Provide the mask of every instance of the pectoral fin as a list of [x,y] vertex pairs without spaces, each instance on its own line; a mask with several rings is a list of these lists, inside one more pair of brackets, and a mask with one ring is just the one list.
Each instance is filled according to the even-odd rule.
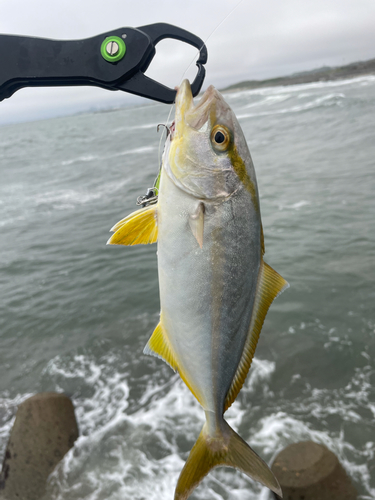
[[198,207],[195,213],[189,217],[189,224],[193,234],[197,241],[201,249],[203,247],[204,225],[204,218],[205,208],[203,203],[199,203]]
[[228,392],[225,403],[225,411],[232,405],[243,385],[251,365],[261,330],[267,313],[270,306],[275,298],[286,289],[290,286],[281,276],[262,260],[258,278],[256,295],[249,332],[239,364],[231,386]]
[[158,237],[157,216],[157,205],[151,205],[151,206],[137,210],[116,224],[111,230],[114,233],[108,241],[107,244],[127,245],[146,244],[150,244],[156,242]]

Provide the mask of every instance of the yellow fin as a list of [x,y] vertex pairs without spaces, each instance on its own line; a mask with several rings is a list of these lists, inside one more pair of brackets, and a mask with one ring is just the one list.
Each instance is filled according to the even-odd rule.
[[236,468],[242,471],[253,479],[262,483],[282,498],[282,492],[279,483],[268,466],[249,446],[225,421],[222,421],[222,429],[220,429],[219,434],[212,438],[207,433],[207,425],[205,424],[180,474],[176,488],[174,500],[186,500],[211,469],[220,466],[228,466]]
[[152,205],[134,212],[119,222],[111,229],[114,233],[108,241],[107,244],[129,245],[144,244],[150,244],[156,242],[158,237],[157,218],[157,205]]
[[204,203],[200,202],[195,213],[189,217],[189,224],[193,234],[197,241],[201,249],[203,247],[204,225],[204,216],[205,208]]
[[249,332],[239,364],[231,386],[228,392],[225,403],[225,411],[232,405],[243,385],[251,365],[261,330],[267,313],[270,306],[275,298],[286,289],[290,286],[281,276],[262,260],[259,273],[255,300]]
[[158,357],[162,359],[176,372],[178,368],[174,353],[173,352],[166,335],[164,334],[163,327],[160,321],[144,349],[144,354],[152,355]]
[[264,236],[262,222],[260,227],[261,231],[261,248],[262,256],[264,255],[265,251],[265,249]]
[[163,325],[162,318],[162,313],[161,315],[161,319],[145,347],[143,351],[144,354],[155,356],[163,360],[176,372],[178,371],[181,378],[198,401],[203,407],[202,398],[198,390],[191,382],[183,370],[181,366],[179,366],[176,356],[169,341],[168,336]]

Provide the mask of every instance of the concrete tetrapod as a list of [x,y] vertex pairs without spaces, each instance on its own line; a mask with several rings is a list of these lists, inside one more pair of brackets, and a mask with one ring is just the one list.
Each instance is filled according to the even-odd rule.
[[284,500],[355,500],[357,497],[357,493],[349,478],[334,453],[323,445],[309,441],[293,444],[288,446],[277,455],[271,468],[278,480],[282,489]]
[[71,400],[63,394],[50,392],[37,394],[24,401],[18,408],[15,421],[10,435],[0,476],[0,500],[39,500],[45,492],[47,478],[58,463],[73,445],[78,436],[78,428]]

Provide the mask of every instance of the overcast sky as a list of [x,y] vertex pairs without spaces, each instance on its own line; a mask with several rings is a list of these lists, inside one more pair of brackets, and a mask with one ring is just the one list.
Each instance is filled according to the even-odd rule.
[[[219,88],[246,79],[260,79],[287,74],[328,65],[340,65],[358,60],[375,58],[375,0],[245,0],[241,2],[226,0],[104,0],[0,0],[0,33],[17,34],[56,39],[75,39],[86,38],[121,27],[134,27],[157,22],[167,22],[185,28],[207,41],[209,60],[204,88],[211,84]],[[0,104],[0,123],[32,120],[57,115],[142,101],[122,92],[111,92],[95,88],[56,88],[22,89]],[[185,70],[195,53],[194,49],[178,42],[161,42],[155,58],[146,74],[170,86],[178,85]],[[193,64],[186,76],[192,78],[196,72]],[[229,12],[239,3],[238,7],[225,19]]]

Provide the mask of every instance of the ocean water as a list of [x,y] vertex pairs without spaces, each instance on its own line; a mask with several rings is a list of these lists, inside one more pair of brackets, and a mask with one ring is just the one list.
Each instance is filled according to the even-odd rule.
[[[160,155],[156,124],[166,122],[169,108],[160,104],[0,127],[0,456],[4,453],[18,403],[39,391],[63,391],[74,400],[81,437],[50,478],[47,498],[55,500],[171,500],[179,473],[203,425],[204,413],[181,381],[163,361],[142,355],[142,350],[157,323],[159,311],[156,245],[129,248],[105,246],[112,225],[135,209],[135,199],[151,186],[158,170]],[[291,287],[274,302],[265,322],[252,368],[238,399],[227,413],[227,420],[268,463],[286,445],[308,438],[325,444],[338,455],[363,499],[375,498],[375,137],[375,76],[350,80],[236,92],[225,96],[243,125],[257,173],[266,246],[265,260],[289,281]],[[193,494],[191,500],[267,500],[268,491],[236,471],[224,468],[213,471]]]

